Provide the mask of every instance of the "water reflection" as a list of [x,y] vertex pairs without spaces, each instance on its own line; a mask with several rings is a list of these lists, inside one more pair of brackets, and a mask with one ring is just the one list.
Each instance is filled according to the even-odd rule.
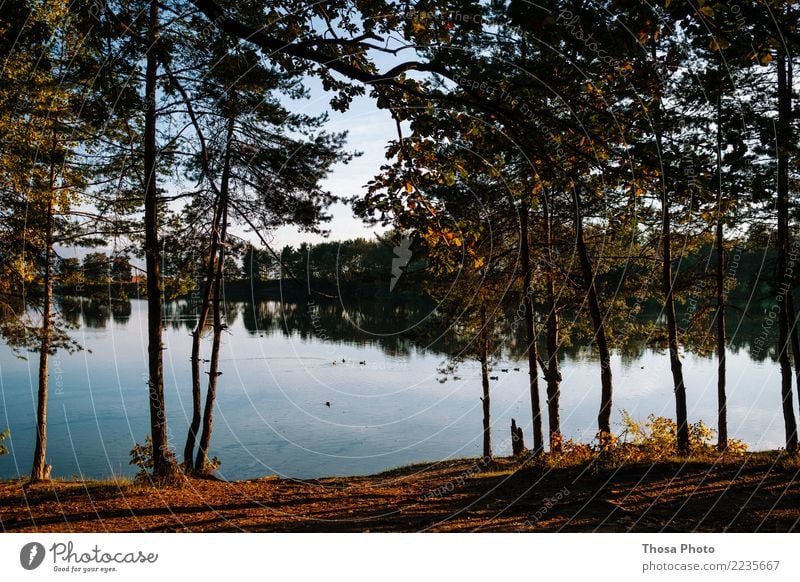
[[[413,349],[422,349],[445,356],[461,353],[473,338],[460,336],[438,316],[435,303],[427,296],[374,293],[370,297],[347,301],[338,298],[312,294],[302,298],[264,299],[232,295],[223,302],[225,320],[230,328],[241,318],[243,327],[251,336],[262,337],[276,332],[306,340],[313,339],[359,346],[375,344],[388,356],[408,355]],[[97,330],[106,328],[110,322],[124,325],[130,320],[132,301],[126,297],[106,297],[89,297],[62,296],[56,299],[61,315],[70,326]],[[727,318],[727,346],[732,353],[744,352],[756,362],[777,361],[776,348],[771,345],[761,350],[753,350],[753,342],[764,330],[764,307],[757,305],[748,310],[733,305]],[[624,366],[634,365],[647,350],[667,351],[666,338],[658,326],[644,325],[638,333],[625,328],[623,340],[613,345]],[[511,311],[517,305],[509,303],[497,325],[497,358],[521,359],[525,354],[527,346],[523,327]],[[562,314],[565,325],[572,333],[560,347],[559,359],[596,359],[590,331],[575,314]],[[198,300],[190,298],[164,303],[164,323],[166,328],[191,332],[196,324],[199,310]],[[686,352],[703,357],[713,357],[714,329],[695,329],[681,335],[682,347]],[[640,316],[640,322],[658,322],[658,307],[650,307]]]
[[[371,473],[413,462],[479,455],[481,448],[480,368],[468,357],[445,380],[439,371],[448,357],[464,349],[472,338],[459,336],[438,317],[434,302],[412,294],[344,300],[312,295],[254,298],[228,293],[224,307],[229,330],[224,335],[215,429],[211,452],[222,460],[221,475],[227,478],[246,478],[276,473],[300,477]],[[112,472],[130,474],[128,451],[148,433],[147,377],[147,308],[145,300],[102,297],[59,297],[57,306],[64,318],[78,328],[74,336],[87,349],[74,355],[60,351],[51,358],[50,434],[48,448],[55,475],[106,476]],[[729,317],[729,417],[731,438],[743,438],[753,449],[779,447],[783,441],[778,370],[772,349],[751,359],[752,339],[762,332],[763,317],[741,313]],[[657,329],[642,324],[640,332],[616,347],[612,365],[615,381],[614,422],[625,409],[635,418],[675,414],[668,360]],[[588,442],[594,436],[599,399],[599,373],[591,336],[579,324],[586,315],[563,312],[566,344],[562,350],[562,425],[566,437]],[[21,361],[9,348],[0,346],[2,422],[12,429],[12,455],[0,458],[0,476],[25,475],[29,469],[35,438],[36,357]],[[171,448],[181,450],[191,414],[189,352],[198,303],[190,298],[165,304],[165,388]],[[530,395],[523,355],[526,347],[522,326],[515,324],[513,301],[498,326],[495,359],[516,362],[492,384],[492,416],[495,435],[506,435],[512,417],[530,435]],[[716,360],[707,356],[708,335],[700,329],[687,336],[690,353],[684,354],[690,418],[713,424],[716,417]],[[510,454],[510,447],[498,436],[495,454]],[[657,310],[645,313],[652,322],[659,316]]]

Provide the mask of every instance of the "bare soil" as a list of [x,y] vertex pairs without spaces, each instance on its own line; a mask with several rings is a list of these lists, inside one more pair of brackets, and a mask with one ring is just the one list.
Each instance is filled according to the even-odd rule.
[[510,459],[496,459],[489,467],[469,459],[411,466],[372,476],[303,480],[268,477],[256,480],[227,482],[211,479],[190,479],[181,487],[160,488],[124,482],[60,481],[30,485],[20,480],[0,482],[0,529],[9,532],[155,532],[178,531],[209,532],[254,531],[281,532],[456,532],[479,531],[506,532],[627,532],[688,532],[692,531],[787,532],[800,530],[800,465],[775,453],[757,453],[731,459],[627,465],[609,470],[592,464],[561,469],[525,467]]

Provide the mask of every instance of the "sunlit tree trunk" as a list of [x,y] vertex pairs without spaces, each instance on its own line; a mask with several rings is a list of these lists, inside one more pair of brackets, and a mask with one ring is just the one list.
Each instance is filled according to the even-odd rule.
[[[50,467],[46,461],[48,387],[49,373],[48,369],[52,335],[52,310],[53,288],[52,276],[54,248],[54,201],[56,193],[56,172],[55,161],[51,160],[50,164],[49,185],[45,235],[46,239],[43,286],[42,324],[39,351],[36,436],[31,478],[33,482],[48,480],[50,476]],[[54,145],[52,154],[55,155],[55,135],[53,141]]]

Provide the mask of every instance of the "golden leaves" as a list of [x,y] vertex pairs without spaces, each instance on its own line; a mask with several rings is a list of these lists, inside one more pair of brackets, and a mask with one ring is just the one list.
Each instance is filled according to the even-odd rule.
[[717,52],[726,49],[730,47],[730,43],[726,39],[722,38],[713,37],[709,42],[709,46],[710,50]]
[[711,6],[705,5],[707,6],[702,6],[699,10],[700,13],[709,18],[711,18],[715,15],[715,11]]

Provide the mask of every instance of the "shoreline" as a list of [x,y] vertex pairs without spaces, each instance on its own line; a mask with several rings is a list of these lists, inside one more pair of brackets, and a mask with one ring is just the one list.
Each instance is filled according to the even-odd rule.
[[776,450],[712,459],[664,460],[653,463],[631,463],[604,468],[592,463],[578,463],[564,467],[531,466],[512,458],[498,458],[476,471],[480,459],[467,459],[410,465],[371,475],[298,479],[270,476],[247,480],[188,479],[182,487],[155,488],[122,480],[54,481],[30,485],[22,480],[0,480],[0,529],[5,532],[136,532],[147,531],[380,532],[463,531],[527,532],[579,532],[800,531],[800,462]]

